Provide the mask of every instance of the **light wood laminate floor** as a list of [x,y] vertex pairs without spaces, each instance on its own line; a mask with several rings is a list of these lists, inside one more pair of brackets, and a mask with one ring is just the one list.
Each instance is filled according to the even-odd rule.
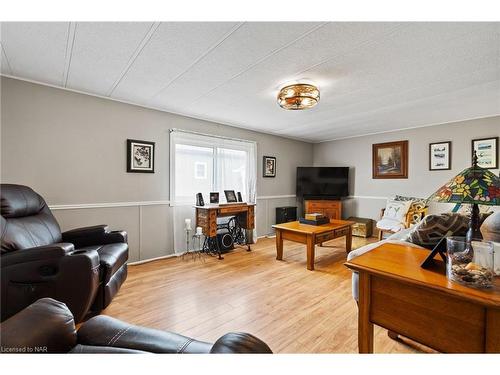
[[[306,258],[305,245],[284,241],[284,261],[276,261],[275,238],[263,238],[253,245],[250,253],[239,247],[226,255],[223,261],[205,255],[205,262],[199,260],[171,258],[130,266],[128,278],[111,304],[103,313],[131,323],[174,332],[212,342],[225,333],[232,331],[243,331],[251,333],[264,340],[275,353],[357,353],[357,307],[351,295],[351,273],[343,264],[346,260],[345,239],[341,238],[325,243],[325,247],[317,247],[316,254],[315,271],[308,271],[305,266]],[[389,338],[386,330],[375,327],[375,353],[402,353],[415,352],[410,347]],[[376,240],[353,237],[353,249]]]

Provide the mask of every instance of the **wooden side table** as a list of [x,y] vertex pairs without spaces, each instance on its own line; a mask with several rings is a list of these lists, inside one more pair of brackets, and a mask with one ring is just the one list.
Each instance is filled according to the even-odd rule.
[[379,247],[349,261],[344,265],[359,273],[358,347],[360,353],[373,353],[373,324],[378,325],[441,352],[454,353],[500,353],[500,281],[497,276],[494,288],[481,290],[468,287],[449,281],[444,273],[444,263],[440,260],[433,269],[423,269],[419,267],[430,251],[397,244],[384,244]]

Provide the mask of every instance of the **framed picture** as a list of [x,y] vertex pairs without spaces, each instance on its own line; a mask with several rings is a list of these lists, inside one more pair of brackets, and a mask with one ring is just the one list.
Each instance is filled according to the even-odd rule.
[[276,157],[267,156],[263,156],[263,177],[275,177],[276,175]]
[[237,202],[237,199],[236,194],[234,190],[224,190],[225,195],[226,199],[227,202],[230,203]]
[[498,169],[498,143],[499,137],[490,137],[492,138],[476,139],[472,140],[472,148],[471,161],[474,155],[474,151],[477,153],[478,165],[483,168],[490,169]]
[[451,141],[445,141],[447,142],[431,143],[429,145],[429,170],[451,170]]
[[375,179],[397,179],[408,178],[408,140],[399,141],[375,144],[372,145],[372,177]]
[[127,139],[127,172],[142,173],[154,173],[154,158],[155,142],[150,142],[137,140]]
[[210,203],[213,204],[218,204],[219,202],[219,193],[217,192],[210,192]]

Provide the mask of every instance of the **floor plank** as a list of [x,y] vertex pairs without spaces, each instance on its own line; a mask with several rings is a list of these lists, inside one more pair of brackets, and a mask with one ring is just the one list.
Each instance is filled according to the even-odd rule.
[[[204,261],[189,257],[164,259],[129,267],[129,276],[118,294],[110,305],[103,313],[131,323],[179,333],[212,342],[225,333],[232,331],[245,331],[260,337],[277,353],[357,353],[357,307],[351,295],[351,273],[343,264],[346,260],[344,238],[333,240],[316,249],[315,271],[307,271],[305,245],[284,241],[284,261],[276,261],[275,239],[265,238],[259,240],[250,253],[239,247],[227,255],[223,261],[204,255]],[[404,353],[415,352],[410,347],[388,338],[385,329],[375,327],[375,353]],[[353,237],[353,249],[376,240]]]

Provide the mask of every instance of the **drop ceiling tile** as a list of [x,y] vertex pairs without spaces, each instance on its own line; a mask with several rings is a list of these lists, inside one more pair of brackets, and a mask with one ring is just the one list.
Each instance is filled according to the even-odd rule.
[[257,23],[246,23],[235,32],[215,49],[201,60],[181,77],[163,90],[150,101],[152,105],[163,105],[167,102],[169,106],[184,105],[193,101],[194,97],[199,97],[248,69],[258,62],[265,64],[265,58],[271,54],[275,53],[297,39],[319,27],[322,23],[272,22],[261,22]]
[[29,79],[36,80],[56,85],[61,85],[62,83],[65,62],[69,23],[65,22],[2,22],[1,27],[1,39],[11,67],[13,74]]
[[101,95],[105,95],[119,78],[130,59],[153,24],[148,22],[79,22],[76,26],[72,57],[68,76],[67,87]]
[[237,23],[215,22],[171,22],[162,23],[111,96],[116,98],[145,103],[169,82],[182,73],[193,63],[237,26]]

